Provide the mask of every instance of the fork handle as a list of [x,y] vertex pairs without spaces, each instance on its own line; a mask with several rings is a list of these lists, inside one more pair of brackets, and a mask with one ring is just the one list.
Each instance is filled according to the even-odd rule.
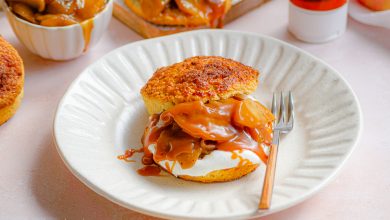
[[276,144],[272,144],[270,150],[270,152],[267,164],[264,182],[263,187],[262,194],[259,205],[259,209],[269,209],[270,207],[273,189],[274,183],[275,172],[277,156],[278,149],[278,145]]

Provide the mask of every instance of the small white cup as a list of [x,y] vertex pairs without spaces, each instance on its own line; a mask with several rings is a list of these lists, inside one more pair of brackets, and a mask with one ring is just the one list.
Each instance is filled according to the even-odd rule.
[[56,60],[68,60],[73,59],[82,55],[86,48],[91,48],[98,42],[107,28],[111,20],[114,0],[109,0],[105,8],[98,14],[89,20],[82,22],[90,22],[91,19],[93,20],[93,27],[90,33],[90,40],[88,46],[84,38],[83,29],[81,24],[76,24],[68,26],[58,27],[48,27],[34,24],[24,20],[15,15],[8,6],[5,0],[0,0],[1,5],[6,13],[9,22],[15,34],[19,40],[21,42],[33,53],[47,59]]
[[304,9],[296,6],[293,3],[289,2],[289,22],[288,27],[289,31],[299,39],[306,42],[315,43],[323,43],[337,38],[345,32],[347,24],[347,12],[348,8],[347,3],[340,7],[332,10],[322,11],[316,11]]

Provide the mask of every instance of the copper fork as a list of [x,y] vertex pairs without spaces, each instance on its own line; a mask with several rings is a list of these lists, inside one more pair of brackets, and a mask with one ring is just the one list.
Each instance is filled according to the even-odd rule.
[[269,209],[271,204],[272,195],[274,183],[276,163],[279,144],[280,135],[285,134],[289,132],[293,129],[294,123],[294,108],[293,97],[291,91],[288,94],[288,109],[286,109],[285,100],[282,91],[281,93],[279,103],[279,112],[277,109],[277,97],[276,93],[273,93],[272,106],[272,112],[275,117],[275,121],[273,123],[273,140],[270,149],[264,181],[262,193],[259,205],[259,209]]

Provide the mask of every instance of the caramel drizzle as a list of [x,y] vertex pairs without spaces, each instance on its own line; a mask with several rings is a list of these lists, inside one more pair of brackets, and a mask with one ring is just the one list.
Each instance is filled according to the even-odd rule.
[[116,157],[120,160],[123,160],[127,162],[135,162],[135,160],[131,160],[128,158],[131,158],[135,153],[139,153],[144,152],[143,148],[139,148],[141,149],[130,149],[126,150],[124,154],[123,155],[119,155]]
[[[137,170],[137,173],[143,176],[159,176],[161,171],[161,168],[155,165],[153,165],[153,160],[149,160],[149,158],[148,157],[146,161],[144,156],[143,155],[142,162],[145,166]],[[127,149],[123,155],[119,155],[118,154],[117,159],[122,160],[128,162],[135,162],[135,160],[131,160],[130,158],[134,156],[135,153],[140,153],[144,152],[144,148],[141,148],[137,149]]]
[[82,28],[84,40],[84,47],[83,52],[87,51],[90,43],[91,38],[91,34],[94,27],[94,20],[92,19],[90,19],[85,21],[81,23],[80,24],[81,28]]
[[173,162],[172,166],[169,166],[169,162],[167,161],[165,162],[165,166],[166,170],[170,173],[172,173],[172,172],[175,166],[177,161],[176,160],[174,161]]
[[[239,159],[239,162],[237,166],[239,167],[248,165],[252,165],[253,164],[249,159],[245,159],[240,155],[234,151],[230,152],[232,153],[231,158],[234,159],[232,160]],[[239,150],[239,153],[242,153],[242,150]]]

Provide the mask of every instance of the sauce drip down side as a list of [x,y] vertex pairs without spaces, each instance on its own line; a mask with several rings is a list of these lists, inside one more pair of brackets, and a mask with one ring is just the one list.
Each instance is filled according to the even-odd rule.
[[92,19],[90,19],[85,21],[81,23],[80,24],[81,28],[82,28],[84,40],[84,47],[83,52],[87,51],[88,49],[91,37],[91,35],[94,25],[94,20]]
[[[144,163],[143,161],[143,163],[145,166],[137,170],[137,172],[139,175],[146,176],[157,176],[160,174],[161,170],[161,168],[155,165],[150,165],[154,163],[153,162],[149,163]],[[116,156],[119,160],[123,160],[127,162],[135,162],[135,160],[131,160],[130,158],[136,153],[140,153],[144,152],[144,149],[142,148],[138,149],[127,149],[123,155]]]
[[130,160],[130,159],[134,154],[139,152],[139,153],[143,152],[143,148],[139,148],[141,149],[130,149],[126,150],[124,154],[122,155],[117,156],[117,157],[119,160],[123,160],[127,162],[134,162],[134,160]]

